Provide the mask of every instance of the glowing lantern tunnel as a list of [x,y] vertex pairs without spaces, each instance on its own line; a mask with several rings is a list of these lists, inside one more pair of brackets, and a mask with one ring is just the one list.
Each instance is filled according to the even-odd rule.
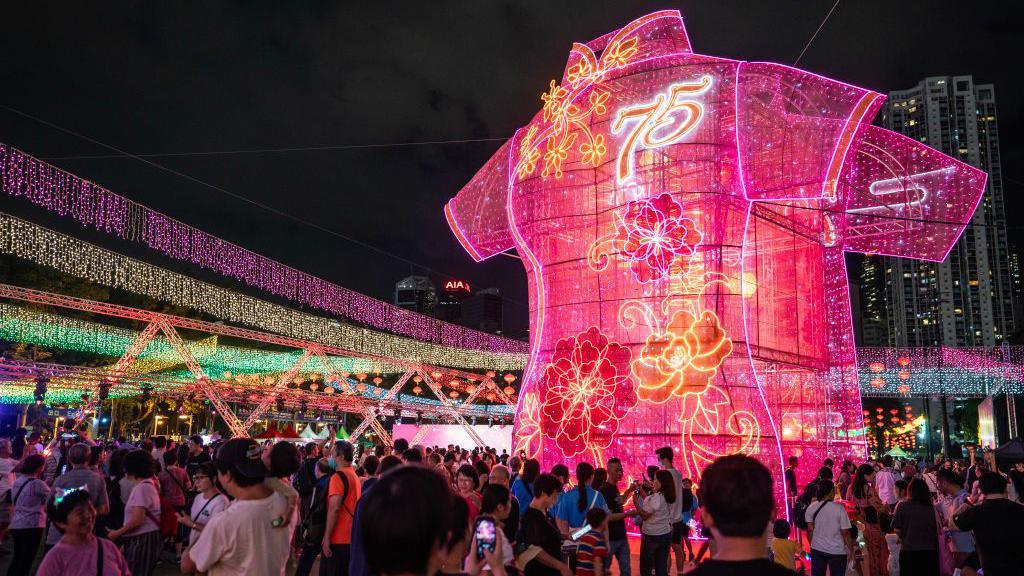
[[[694,54],[679,11],[654,12],[589,42],[573,44],[562,77],[549,82],[534,114],[445,206],[444,215],[455,237],[476,262],[515,249],[524,264],[530,295],[530,356],[519,387],[513,449],[541,459],[543,467],[620,457],[628,475],[642,477],[653,447],[672,446],[682,475],[699,481],[703,468],[720,454],[741,453],[757,456],[774,474],[779,509],[784,511],[783,459],[794,454],[810,462],[866,458],[844,253],[862,252],[941,261],[959,237],[985,187],[986,174],[909,138],[871,125],[885,98],[880,94],[784,65],[721,59]],[[799,485],[809,482],[814,466],[799,467]]]

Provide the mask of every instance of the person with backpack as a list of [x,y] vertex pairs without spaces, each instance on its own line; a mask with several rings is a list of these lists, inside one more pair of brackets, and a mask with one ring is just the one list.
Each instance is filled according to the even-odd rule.
[[45,458],[37,453],[25,458],[10,492],[13,509],[10,531],[13,542],[14,553],[6,576],[28,576],[44,533],[46,521],[45,508],[51,492],[50,488],[41,478],[45,464]]
[[[160,491],[162,515],[173,512],[175,519],[187,509],[187,495],[193,488],[192,483],[189,479],[184,469],[178,466],[176,450],[167,450],[162,452],[163,467],[157,476],[160,486]],[[183,543],[187,536],[183,526],[171,537],[175,546],[176,556],[180,560]]]
[[51,521],[62,534],[62,538],[45,556],[39,566],[36,576],[81,576],[94,574],[98,576],[130,576],[127,563],[117,546],[107,539],[96,537],[94,533],[97,516],[90,494],[84,490],[75,490],[69,492],[59,499],[53,499],[48,508],[48,515]]
[[195,543],[183,554],[180,566],[182,573],[206,572],[211,576],[241,575],[252,576],[283,576],[290,553],[290,531],[273,525],[271,520],[285,505],[285,498],[267,486],[264,480],[270,472],[263,461],[263,450],[257,442],[249,438],[232,438],[215,450],[219,483],[234,500],[227,509],[213,517],[204,527]]
[[[89,468],[89,460],[91,453],[91,446],[84,443],[77,443],[67,448],[67,462],[69,467],[52,482],[54,494],[59,496],[65,491],[85,487],[91,496],[98,518],[103,518],[109,511],[109,504],[105,481],[101,474]],[[51,524],[45,545],[47,551],[60,541],[62,535],[58,529]]]
[[295,477],[293,484],[294,489],[298,492],[300,500],[300,518],[303,522],[308,515],[314,490],[319,477],[316,471],[320,456],[319,445],[314,442],[308,442],[303,449],[304,453],[304,459]]
[[807,529],[811,547],[812,576],[824,576],[828,573],[834,575],[846,574],[848,561],[853,559],[855,550],[851,534],[851,523],[844,507],[833,501],[835,494],[835,486],[830,482],[817,482],[817,500],[808,507],[806,514]]
[[195,489],[199,491],[193,500],[190,513],[178,512],[178,521],[182,526],[189,530],[188,539],[190,546],[196,542],[200,533],[213,516],[225,510],[229,503],[227,497],[220,492],[216,484],[216,466],[211,462],[198,464],[193,481]]
[[124,469],[124,459],[130,450],[119,448],[111,453],[108,462],[108,469],[105,481],[110,511],[106,517],[97,520],[97,535],[106,535],[106,528],[115,528],[124,524],[124,504],[130,491],[122,496],[122,482],[125,476]]
[[355,508],[361,492],[361,486],[352,466],[354,455],[353,445],[346,441],[341,440],[334,443],[333,458],[335,472],[331,477],[328,488],[328,508],[325,533],[321,544],[323,556],[321,559],[320,576],[347,576],[348,572],[352,528]]
[[328,509],[328,495],[329,483],[334,472],[330,459],[324,458],[317,461],[315,469],[316,480],[311,494],[309,508],[301,526],[302,550],[296,568],[295,576],[309,576],[316,558],[320,553],[326,529],[326,520]]

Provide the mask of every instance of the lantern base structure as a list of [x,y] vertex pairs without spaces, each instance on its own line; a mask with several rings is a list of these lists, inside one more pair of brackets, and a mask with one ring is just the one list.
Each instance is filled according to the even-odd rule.
[[863,459],[866,455],[844,252],[866,252],[942,261],[969,221],[986,185],[986,174],[907,137],[870,125],[885,98],[877,93],[785,65],[731,60],[694,53],[678,10],[651,13],[587,43],[573,43],[562,78],[551,80],[541,97],[540,109],[445,206],[444,216],[457,239],[476,262],[515,248],[524,265],[530,291],[530,351],[517,409],[516,449],[549,465],[620,458],[632,477],[641,477],[661,446],[675,449],[675,467],[698,483],[703,469],[720,455],[742,453],[758,458],[776,478],[776,507],[785,511],[784,460],[794,454],[812,462],[799,468],[802,485],[825,457]]

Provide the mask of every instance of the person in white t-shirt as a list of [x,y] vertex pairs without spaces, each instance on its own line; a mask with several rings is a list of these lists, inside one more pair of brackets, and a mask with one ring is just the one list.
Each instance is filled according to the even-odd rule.
[[207,462],[198,465],[196,472],[192,480],[199,493],[195,497],[189,514],[178,512],[178,519],[179,523],[190,529],[189,538],[189,545],[195,544],[202,530],[209,522],[211,518],[225,510],[229,503],[228,498],[218,490],[215,483],[216,467],[212,462]]
[[850,530],[851,524],[844,506],[833,501],[835,494],[835,485],[830,482],[818,482],[817,501],[808,506],[805,517],[808,525],[808,533],[811,544],[812,576],[825,576],[826,570],[833,575],[846,574],[848,561],[853,559],[853,543]]
[[268,472],[261,458],[262,450],[258,443],[248,438],[236,438],[228,441],[219,450],[216,462],[219,483],[235,499],[227,509],[211,518],[195,541],[182,556],[181,567],[183,573],[208,572],[210,576],[283,576],[289,556],[290,531],[275,528],[270,521],[286,504],[285,499],[262,483]]
[[895,482],[901,477],[893,468],[894,461],[892,456],[886,455],[882,459],[883,467],[877,474],[875,482],[879,497],[883,502],[891,508],[895,506],[898,501],[898,498],[895,492]]
[[675,555],[677,572],[682,574],[687,558],[684,554],[682,544],[684,537],[688,535],[688,526],[684,525],[683,518],[682,475],[680,471],[674,468],[673,461],[674,454],[672,447],[666,446],[656,451],[660,467],[671,474],[675,485],[675,500],[670,505],[670,512],[672,520],[672,532],[670,549]]
[[634,497],[637,512],[643,520],[641,527],[642,532],[640,556],[640,574],[647,576],[653,571],[657,576],[667,576],[668,571],[669,553],[672,534],[672,525],[674,521],[672,504],[674,504],[676,493],[673,476],[668,470],[658,470],[652,482],[651,494],[642,498]]

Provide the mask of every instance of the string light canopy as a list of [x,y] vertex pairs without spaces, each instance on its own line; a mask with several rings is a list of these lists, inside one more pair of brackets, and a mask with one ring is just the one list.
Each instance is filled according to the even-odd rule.
[[[140,334],[136,331],[0,303],[0,339],[114,357],[122,356]],[[302,351],[284,352],[220,345],[215,336],[197,341],[185,342],[191,353],[209,373],[261,373],[286,371],[300,358]],[[142,363],[147,372],[180,364],[182,360],[173,347],[164,337],[155,337],[138,356],[136,363]],[[372,369],[375,363],[364,359],[330,356],[332,363],[339,371],[350,372]]]
[[353,291],[257,254],[158,212],[30,156],[9,146],[0,143],[0,189],[10,196],[21,197],[56,214],[73,218],[83,225],[134,242],[139,242],[172,258],[208,269],[272,294],[344,319],[418,340],[453,347],[514,354],[527,351],[524,343],[445,322],[407,310]]
[[1003,393],[1016,394],[1024,393],[1024,346],[1000,346],[991,348],[979,347],[928,347],[906,348],[868,347],[858,349],[862,395],[871,396],[926,396],[938,394],[966,397],[981,397]]
[[321,342],[356,352],[411,360],[433,365],[475,369],[521,370],[527,358],[521,354],[474,350],[415,340],[343,323],[298,311],[216,286],[109,251],[0,212],[0,251],[106,286],[148,296],[158,300],[204,312],[227,321],[289,336]]

